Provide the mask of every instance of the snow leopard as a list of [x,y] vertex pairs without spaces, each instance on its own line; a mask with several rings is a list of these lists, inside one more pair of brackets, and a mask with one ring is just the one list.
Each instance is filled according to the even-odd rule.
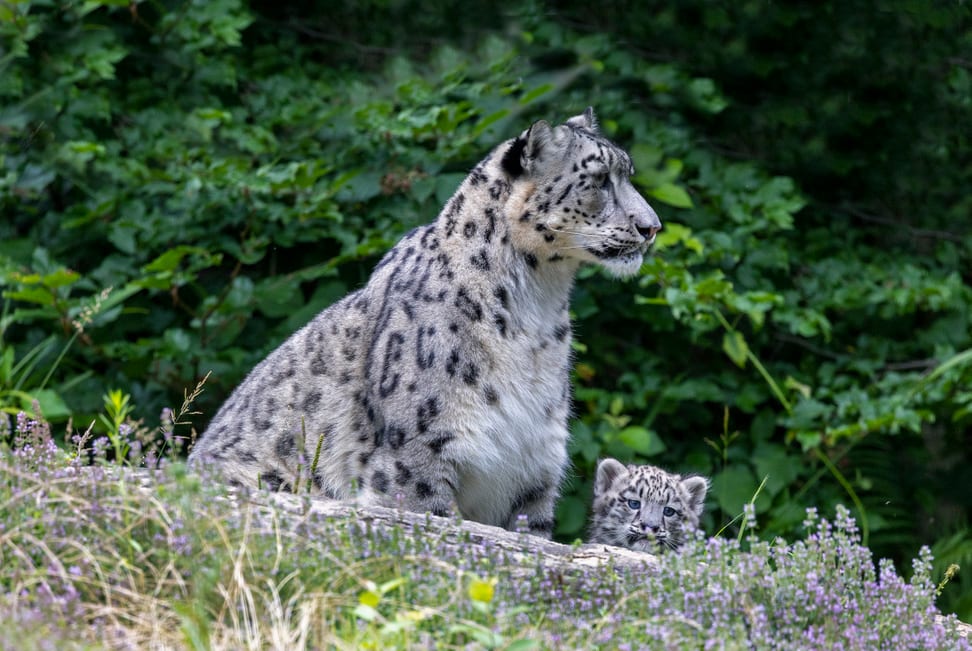
[[209,468],[236,483],[286,491],[307,490],[324,496],[447,516],[456,514],[473,521],[550,537],[554,524],[554,507],[567,464],[572,329],[568,309],[575,276],[581,265],[595,263],[617,278],[635,275],[662,225],[656,213],[632,184],[633,164],[628,153],[602,135],[591,108],[555,126],[542,119],[495,148],[469,173],[432,223],[412,229],[379,261],[366,284],[323,311],[260,362],[226,400],[190,452],[193,469]]
[[697,528],[704,508],[704,500],[710,484],[705,477],[693,475],[683,477],[651,465],[625,465],[614,459],[607,458],[598,463],[594,485],[593,512],[587,542],[607,544],[651,553],[678,549],[685,541],[686,527]]

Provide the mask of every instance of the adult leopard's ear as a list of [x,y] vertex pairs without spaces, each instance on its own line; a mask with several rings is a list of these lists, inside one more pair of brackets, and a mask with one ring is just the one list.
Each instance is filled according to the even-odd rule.
[[553,139],[553,130],[548,122],[541,120],[536,122],[516,139],[505,153],[502,160],[502,167],[511,177],[516,178],[533,170],[536,162],[542,159],[545,151]]
[[690,476],[682,479],[681,484],[689,496],[689,507],[697,516],[701,516],[704,506],[704,502],[709,486],[709,482],[707,478],[699,476]]
[[589,106],[582,114],[573,117],[567,120],[566,124],[570,126],[584,129],[593,132],[598,132],[598,127],[593,107]]
[[627,470],[625,466],[613,458],[607,458],[600,461],[597,467],[594,489],[594,494],[598,495],[603,493],[610,489],[615,479],[627,473]]

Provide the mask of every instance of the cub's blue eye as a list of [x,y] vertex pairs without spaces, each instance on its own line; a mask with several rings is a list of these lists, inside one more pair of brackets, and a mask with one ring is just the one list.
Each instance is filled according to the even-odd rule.
[[663,510],[663,515],[666,517],[671,517],[671,516],[675,515],[676,511],[675,509],[669,506],[665,506]]
[[601,188],[607,188],[610,184],[611,180],[609,174],[603,174],[599,179]]
[[634,510],[636,510],[640,508],[641,504],[640,500],[628,499],[627,502],[628,507]]

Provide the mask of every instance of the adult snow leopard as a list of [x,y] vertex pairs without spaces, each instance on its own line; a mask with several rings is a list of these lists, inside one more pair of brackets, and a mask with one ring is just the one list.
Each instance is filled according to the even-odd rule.
[[556,127],[542,120],[496,148],[471,171],[433,223],[409,231],[379,262],[366,285],[325,310],[258,364],[217,413],[189,456],[194,467],[215,466],[234,481],[288,491],[309,484],[329,498],[357,497],[364,503],[394,505],[439,515],[457,512],[468,519],[513,529],[522,514],[532,534],[551,535],[554,505],[567,462],[571,325],[567,307],[577,268],[595,262],[619,277],[636,274],[662,223],[629,180],[634,171],[629,155],[600,134],[591,108]]
[[595,480],[592,518],[588,542],[601,543],[654,553],[664,549],[676,549],[684,543],[686,527],[697,528],[710,482],[704,477],[692,475],[684,477],[650,465],[625,465],[614,459],[607,458],[598,463]]

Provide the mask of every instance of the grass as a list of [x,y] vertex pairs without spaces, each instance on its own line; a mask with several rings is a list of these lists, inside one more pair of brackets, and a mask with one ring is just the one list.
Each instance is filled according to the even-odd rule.
[[241,499],[226,499],[224,490],[187,473],[184,465],[154,458],[133,426],[130,449],[153,468],[134,475],[108,460],[116,446],[89,440],[84,447],[100,451],[91,466],[87,455],[58,449],[45,422],[19,417],[0,452],[0,649],[459,649],[687,649],[970,649],[951,619],[938,618],[930,555],[926,550],[915,560],[911,580],[905,581],[888,561],[874,562],[848,512],[840,509],[832,522],[808,512],[805,539],[791,543],[758,540],[750,513],[745,540],[696,536],[680,554],[668,554],[657,569],[631,573],[596,567],[567,574],[535,566],[514,565],[502,550],[487,543],[453,544],[439,534],[418,528],[376,527],[356,520],[307,517]]

